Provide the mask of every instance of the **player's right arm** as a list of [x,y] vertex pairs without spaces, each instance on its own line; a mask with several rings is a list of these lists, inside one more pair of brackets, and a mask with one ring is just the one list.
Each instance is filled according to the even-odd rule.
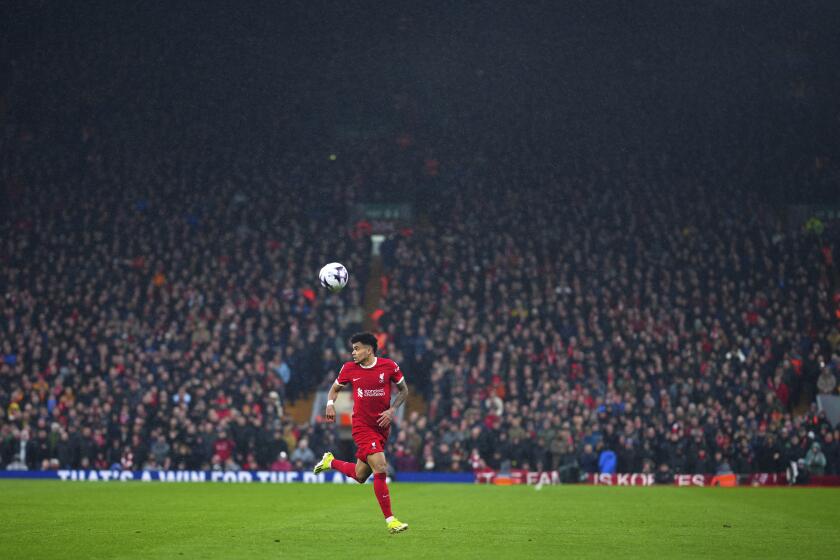
[[326,406],[326,410],[325,414],[327,423],[335,422],[335,411],[334,402],[336,398],[338,393],[344,386],[335,381],[331,387],[328,393],[328,398]]
[[335,411],[334,402],[338,394],[346,385],[349,381],[345,377],[346,363],[340,371],[339,375],[330,388],[328,394],[328,398],[326,406],[325,416],[328,423],[331,423],[335,421]]

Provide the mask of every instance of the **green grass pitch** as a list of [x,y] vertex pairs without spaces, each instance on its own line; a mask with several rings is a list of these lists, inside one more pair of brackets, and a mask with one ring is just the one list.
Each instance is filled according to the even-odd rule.
[[371,486],[322,484],[103,483],[0,480],[0,556],[8,558],[343,558],[505,558],[835,558],[840,548],[840,490],[795,488],[715,488],[548,486],[539,491],[527,486],[504,487],[472,485],[391,484],[395,513],[411,527],[405,534],[388,535]]

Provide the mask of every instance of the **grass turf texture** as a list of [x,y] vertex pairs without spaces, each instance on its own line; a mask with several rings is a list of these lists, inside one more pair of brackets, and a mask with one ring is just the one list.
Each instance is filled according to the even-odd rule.
[[397,515],[411,526],[408,532],[389,536],[370,485],[250,484],[21,481],[0,481],[0,552],[14,558],[278,558],[359,557],[374,555],[385,558],[645,558],[649,557],[726,558],[835,557],[840,546],[840,489],[772,488],[655,488],[560,486],[543,488],[466,485],[391,484],[391,493]]

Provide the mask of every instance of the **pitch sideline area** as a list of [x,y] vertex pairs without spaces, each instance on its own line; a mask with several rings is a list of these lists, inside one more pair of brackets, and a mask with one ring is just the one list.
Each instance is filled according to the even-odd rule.
[[396,514],[411,526],[406,534],[389,535],[367,485],[257,485],[109,483],[4,480],[0,482],[0,541],[3,551],[25,558],[311,558],[325,555],[347,557],[367,556],[374,550],[377,556],[399,558],[548,558],[730,557],[745,558],[832,557],[840,547],[840,489],[786,488],[718,488],[547,486],[539,490],[529,486],[498,487],[478,485],[393,483],[391,491]]

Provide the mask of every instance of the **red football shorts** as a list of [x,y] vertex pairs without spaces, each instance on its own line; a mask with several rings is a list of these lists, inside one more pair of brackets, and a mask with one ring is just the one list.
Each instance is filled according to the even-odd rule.
[[353,430],[352,436],[357,448],[356,458],[366,463],[368,455],[385,451],[385,446],[388,436],[388,431],[381,432],[368,427],[361,427]]

